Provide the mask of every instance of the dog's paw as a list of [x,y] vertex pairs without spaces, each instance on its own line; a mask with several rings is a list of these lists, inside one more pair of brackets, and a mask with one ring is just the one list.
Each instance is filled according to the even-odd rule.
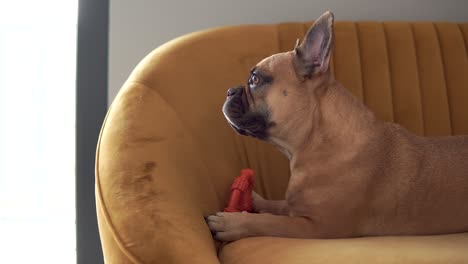
[[219,212],[214,215],[211,215],[205,218],[208,225],[212,233],[214,238],[217,240],[226,242],[238,240],[245,237],[249,236],[248,228],[246,224],[249,213],[245,212],[240,213],[236,212],[232,213],[223,212]]

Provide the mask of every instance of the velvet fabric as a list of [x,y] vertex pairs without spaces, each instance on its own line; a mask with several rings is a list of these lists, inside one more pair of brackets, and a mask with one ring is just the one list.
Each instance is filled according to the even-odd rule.
[[[288,160],[274,148],[266,143],[236,134],[224,119],[221,109],[228,88],[245,83],[250,68],[263,58],[275,53],[292,50],[297,38],[303,37],[311,23],[284,23],[271,25],[249,25],[219,28],[193,33],[173,40],[156,49],[141,61],[125,83],[109,109],[98,143],[96,161],[96,199],[100,232],[106,263],[400,263],[468,263],[468,234],[410,237],[383,237],[329,240],[311,240],[265,237],[244,239],[225,245],[215,244],[202,216],[224,209],[229,195],[229,186],[242,168],[253,168],[256,174],[254,189],[268,199],[283,199],[289,175]],[[337,22],[335,26],[335,46],[330,67],[338,80],[369,107],[382,119],[399,123],[416,134],[430,136],[468,134],[468,59],[467,54],[468,24],[420,22]]]

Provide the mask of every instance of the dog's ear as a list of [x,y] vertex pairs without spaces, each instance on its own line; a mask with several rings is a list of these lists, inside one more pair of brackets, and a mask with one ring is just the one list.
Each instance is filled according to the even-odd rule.
[[317,19],[307,33],[304,39],[300,45],[296,45],[295,49],[294,66],[298,75],[304,78],[309,78],[314,74],[326,72],[328,69],[330,57],[333,45],[334,37],[333,27],[334,23],[334,15],[329,11],[327,11]]

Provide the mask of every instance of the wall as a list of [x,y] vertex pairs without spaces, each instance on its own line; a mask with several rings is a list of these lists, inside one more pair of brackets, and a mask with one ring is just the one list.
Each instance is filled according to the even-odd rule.
[[109,65],[109,102],[111,102],[131,71],[142,58],[155,48],[169,40],[187,33],[208,28],[234,24],[271,23],[313,20],[326,10],[333,11],[337,20],[427,20],[450,21],[468,21],[468,0],[329,0],[325,1],[313,0],[187,0],[110,0]]

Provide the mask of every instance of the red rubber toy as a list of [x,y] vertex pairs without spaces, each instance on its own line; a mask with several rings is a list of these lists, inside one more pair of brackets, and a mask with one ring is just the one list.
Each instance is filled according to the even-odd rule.
[[254,171],[251,169],[241,169],[241,175],[235,178],[235,179],[231,186],[231,195],[229,200],[228,205],[224,210],[224,212],[244,212],[242,211],[253,212],[252,197],[252,193],[254,182]]

